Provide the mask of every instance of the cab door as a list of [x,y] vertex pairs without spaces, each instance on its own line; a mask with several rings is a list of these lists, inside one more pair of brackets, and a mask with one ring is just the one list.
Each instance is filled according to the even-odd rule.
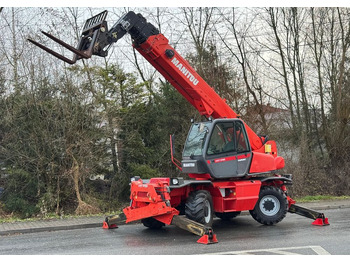
[[212,129],[212,131],[208,142],[206,154],[206,161],[208,165],[208,169],[211,176],[218,179],[223,178],[239,177],[245,175],[249,166],[251,158],[250,148],[244,126],[241,120],[235,119],[230,120],[217,121]]
[[245,129],[245,127],[242,121],[236,121],[235,124],[235,136],[237,156],[238,167],[237,172],[237,176],[243,176],[248,173],[252,157],[251,149],[250,146]]

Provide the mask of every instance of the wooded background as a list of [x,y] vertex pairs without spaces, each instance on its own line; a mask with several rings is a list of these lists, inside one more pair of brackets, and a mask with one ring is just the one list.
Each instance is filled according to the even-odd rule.
[[[16,8],[6,7],[0,9],[0,141],[0,215],[13,214],[25,217],[75,213],[80,214],[106,212],[122,207],[128,198],[130,177],[137,176],[147,178],[158,176],[174,177],[182,176],[170,162],[169,134],[176,134],[176,155],[179,159],[190,124],[190,119],[201,120],[199,114],[132,48],[130,37],[126,36],[112,47],[107,58],[94,57],[87,61],[82,59],[74,66],[68,65],[29,43],[26,39],[32,38],[67,56],[73,55],[40,34],[40,30],[46,31],[75,46],[85,20],[104,10],[97,8]],[[286,166],[282,173],[293,173],[294,185],[288,189],[292,196],[323,194],[341,195],[350,193],[350,123],[350,8],[201,8],[107,8],[109,28],[125,13],[130,10],[141,13],[165,35],[173,46],[255,131],[277,141],[280,155],[285,158]]]

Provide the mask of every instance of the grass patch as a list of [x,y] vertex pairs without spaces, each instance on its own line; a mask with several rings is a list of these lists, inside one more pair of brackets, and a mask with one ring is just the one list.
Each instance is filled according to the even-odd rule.
[[[103,217],[107,215],[104,213],[95,214],[83,215],[66,215],[60,216],[53,213],[54,214],[48,214],[44,217],[37,217],[22,219],[21,218],[14,215],[3,216],[2,218],[0,215],[0,223],[5,223],[24,222],[36,221],[45,220],[53,220],[64,219],[73,218],[92,217],[99,216]],[[116,212],[111,212],[107,214],[109,215],[113,214],[114,215],[119,214],[122,212],[120,211],[114,211]]]
[[323,195],[317,195],[313,196],[307,196],[294,199],[298,202],[311,202],[316,201],[333,200],[341,200],[350,199],[350,196],[341,196]]

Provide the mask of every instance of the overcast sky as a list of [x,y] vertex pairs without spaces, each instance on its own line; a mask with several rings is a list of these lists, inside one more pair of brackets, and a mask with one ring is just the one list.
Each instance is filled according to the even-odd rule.
[[247,7],[286,6],[296,6],[305,7],[316,6],[343,7],[350,6],[350,1],[346,0],[311,0],[307,1],[303,0],[223,0],[219,1],[203,0],[176,0],[172,1],[140,0],[113,0],[95,1],[91,0],[81,1],[74,1],[73,6],[71,0],[63,0],[52,2],[53,1],[34,0],[30,1],[24,0],[19,0],[15,1],[11,0],[2,0],[0,6],[27,6],[34,7],[43,6],[66,7],[70,6],[93,7],[109,6],[112,7],[123,7],[127,6],[140,7],[150,6],[155,7],[170,7],[199,6],[214,6],[218,7],[231,6]]

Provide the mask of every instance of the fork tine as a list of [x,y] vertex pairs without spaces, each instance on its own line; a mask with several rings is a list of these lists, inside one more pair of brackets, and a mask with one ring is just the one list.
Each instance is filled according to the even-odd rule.
[[82,57],[83,58],[87,58],[85,59],[92,57],[84,53],[75,48],[59,39],[48,33],[44,31],[41,31],[42,33],[53,40],[74,53]]
[[29,39],[26,39],[35,45],[49,53],[58,58],[70,64],[74,64],[76,61],[71,60],[61,55],[54,51],[39,43],[33,40]]

